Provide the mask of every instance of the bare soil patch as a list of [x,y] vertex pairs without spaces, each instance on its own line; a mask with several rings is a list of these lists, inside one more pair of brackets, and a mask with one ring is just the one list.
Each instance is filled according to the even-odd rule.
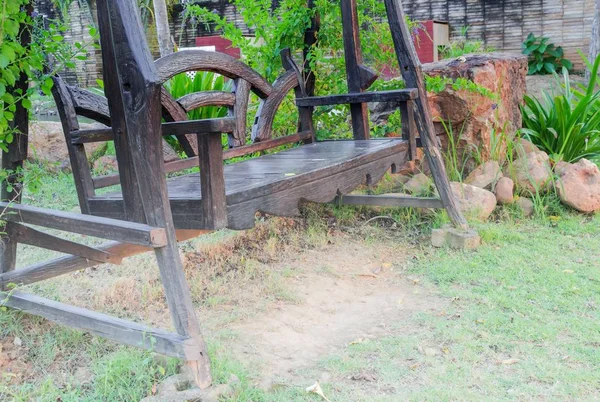
[[298,274],[288,279],[288,285],[295,290],[298,299],[296,303],[277,303],[263,313],[242,322],[227,326],[240,334],[231,345],[238,358],[248,363],[261,377],[261,385],[268,386],[273,382],[297,380],[299,370],[316,364],[325,357],[342,349],[352,343],[386,336],[398,331],[399,326],[405,326],[416,312],[441,311],[447,303],[414,280],[403,275],[407,255],[397,248],[384,245],[368,245],[345,236],[338,236],[333,243],[322,249],[308,251],[292,260],[281,261],[279,265],[285,266]]

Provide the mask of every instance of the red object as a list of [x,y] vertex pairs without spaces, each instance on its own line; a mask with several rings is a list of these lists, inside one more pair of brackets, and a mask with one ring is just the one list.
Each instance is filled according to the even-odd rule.
[[414,43],[416,51],[421,63],[430,63],[435,61],[434,56],[434,52],[435,52],[433,39],[434,37],[434,27],[433,29],[434,21],[432,20],[425,21],[421,21],[422,28],[418,30],[416,37],[414,37]]
[[241,55],[241,52],[239,48],[232,47],[232,43],[230,40],[223,38],[219,36],[208,36],[204,37],[196,37],[195,42],[197,47],[204,46],[215,46],[215,51],[228,54],[234,57],[239,59]]

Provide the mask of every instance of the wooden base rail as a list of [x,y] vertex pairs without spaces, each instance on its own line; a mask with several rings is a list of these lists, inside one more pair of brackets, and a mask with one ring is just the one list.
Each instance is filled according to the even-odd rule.
[[[230,149],[223,152],[223,159],[225,160],[246,155],[284,145],[290,144],[307,140],[312,138],[312,132],[308,131],[304,131],[294,134],[276,138]],[[165,169],[166,173],[170,173],[195,167],[199,165],[198,156],[165,163]],[[121,179],[118,174],[107,175],[93,178],[93,184],[95,189],[103,188],[119,184]]]
[[196,339],[183,336],[139,324],[81,308],[72,306],[16,290],[11,292],[0,292],[0,306],[10,307],[27,313],[42,317],[57,323],[89,332],[93,334],[125,344],[154,351],[166,355],[187,360],[196,360],[202,352]]
[[444,208],[442,201],[438,198],[422,197],[414,197],[390,195],[382,194],[384,195],[352,195],[338,196],[334,201],[335,204],[342,205],[363,205],[389,207],[410,207],[433,208]]
[[13,203],[0,202],[0,211],[3,211],[2,219],[9,222],[23,223],[106,239],[141,245],[156,248],[165,246],[167,241],[164,229],[137,223],[107,218],[48,209]]

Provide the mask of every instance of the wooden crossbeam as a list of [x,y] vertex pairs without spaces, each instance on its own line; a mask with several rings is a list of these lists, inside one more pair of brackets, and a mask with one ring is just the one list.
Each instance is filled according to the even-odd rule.
[[[15,270],[0,274],[0,289],[4,289],[10,284],[19,285],[27,285],[72,272],[99,265],[98,262],[80,256],[73,255],[69,256],[65,256],[35,264]],[[101,246],[97,247],[98,250],[123,258],[143,253],[152,250],[152,248],[138,245],[116,242],[110,242]],[[211,232],[204,230],[176,230],[177,241],[184,241]]]
[[415,99],[418,97],[418,93],[417,89],[402,89],[404,90],[399,90],[372,92],[364,92],[350,93],[337,95],[319,96],[300,98],[296,98],[296,105],[299,107],[320,106],[372,102],[403,102]]
[[[161,125],[162,136],[175,135],[183,135],[192,133],[203,134],[210,134],[215,132],[222,133],[232,132],[235,127],[235,118],[214,118],[216,119],[194,120],[188,121],[166,122]],[[71,133],[71,144],[80,144],[111,141],[114,140],[113,128],[99,128],[101,129],[81,130],[76,130]]]
[[163,247],[166,243],[165,229],[148,226],[144,224],[88,215],[79,214],[12,203],[0,202],[0,210],[4,212],[3,217],[4,221],[29,224],[86,235],[156,248]]
[[197,341],[193,338],[183,336],[139,324],[82,308],[72,306],[19,291],[0,292],[0,306],[10,307],[24,312],[45,318],[54,322],[84,331],[125,344],[154,351],[166,355],[184,359],[196,358],[200,353]]
[[101,263],[105,263],[120,264],[122,260],[119,256],[88,246],[51,235],[21,224],[12,222],[7,228],[7,233],[11,240],[21,243],[67,254],[81,257]]
[[352,195],[338,196],[334,201],[335,204],[353,205],[363,205],[389,207],[410,207],[433,208],[443,208],[443,204],[441,200],[437,198],[423,197],[413,197],[394,195]]

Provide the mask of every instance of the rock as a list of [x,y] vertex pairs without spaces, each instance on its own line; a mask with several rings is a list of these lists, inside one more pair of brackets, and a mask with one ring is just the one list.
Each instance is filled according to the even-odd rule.
[[534,204],[532,200],[526,197],[519,197],[516,202],[516,205],[520,208],[522,213],[523,213],[523,216],[528,217],[533,215],[535,211]]
[[537,192],[543,192],[547,190],[551,184],[551,180],[552,174],[548,155],[544,152],[540,151],[529,152],[529,153],[513,162],[512,171],[516,184],[520,189],[528,191],[534,194]]
[[514,202],[514,198],[513,194],[514,190],[514,184],[513,180],[507,177],[502,177],[497,181],[495,188],[496,199],[499,204],[511,204]]
[[563,203],[581,212],[590,213],[600,210],[600,171],[597,165],[585,159],[581,159],[580,161],[574,164],[568,163],[559,163],[556,167],[556,171],[559,176],[557,183],[557,191],[560,198]]
[[497,182],[502,176],[501,169],[497,161],[491,160],[479,166],[469,174],[465,181],[465,183],[484,189],[487,188],[492,188],[493,184]]
[[450,225],[445,225],[440,229],[433,229],[431,238],[433,247],[441,247],[448,246],[455,249],[469,250],[477,248],[481,243],[481,239],[477,232],[471,229],[467,230],[456,229]]
[[516,137],[513,142],[514,152],[517,158],[520,158],[531,152],[542,152],[531,142],[523,138]]
[[232,392],[232,385],[237,379],[230,378],[230,384],[223,384],[213,385],[205,390],[201,390],[195,386],[193,382],[188,375],[183,374],[179,374],[166,379],[159,385],[155,396],[151,396],[143,399],[139,402],[218,402],[223,396],[229,396]]
[[455,182],[450,183],[453,192],[459,204],[461,211],[468,217],[480,220],[486,220],[492,213],[496,205],[496,197],[492,192],[467,184]]
[[[65,168],[70,165],[68,152],[62,126],[60,122],[43,121],[36,121],[29,124],[29,141],[28,158],[34,161],[51,164],[55,164],[61,168]],[[92,143],[84,145],[89,157],[102,146],[102,143]],[[81,124],[80,129],[84,130],[88,129],[105,127],[100,124]]]
[[[446,137],[446,132],[441,122],[450,123],[457,138],[459,162],[462,167],[464,162],[468,172],[477,166],[471,156],[473,150],[477,150],[484,161],[489,160],[493,150],[492,143],[493,136],[502,131],[508,138],[512,138],[522,124],[520,109],[525,92],[525,80],[527,76],[527,57],[519,54],[495,53],[465,55],[463,60],[449,59],[423,65],[424,74],[434,77],[466,78],[500,96],[496,100],[467,90],[455,90],[450,86],[438,93],[429,93],[428,98],[437,134]],[[390,114],[397,110],[397,103],[374,103],[369,105],[372,119],[376,124],[385,124]],[[442,144],[447,147],[448,141],[442,137]],[[500,150],[501,157],[505,149]]]
[[429,193],[432,187],[432,181],[429,177],[422,173],[418,173],[409,180],[404,184],[404,189],[414,195],[419,196],[425,195]]

